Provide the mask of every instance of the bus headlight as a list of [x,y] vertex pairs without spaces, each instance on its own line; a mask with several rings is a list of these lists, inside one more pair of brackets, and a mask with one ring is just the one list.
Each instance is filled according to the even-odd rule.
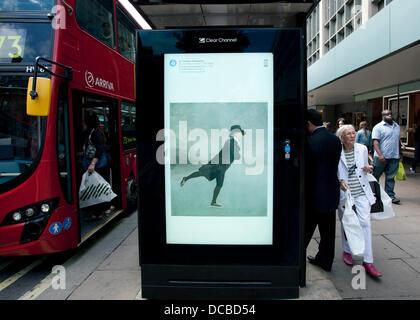
[[19,212],[14,212],[12,218],[13,216],[13,220],[17,222],[21,221],[22,217],[21,213],[18,211]]
[[30,207],[31,208],[26,209],[25,212],[26,217],[30,218],[31,217],[35,214],[35,210],[34,209]]
[[51,216],[52,212],[58,207],[59,197],[51,199],[42,201],[25,206],[26,207],[17,208],[7,214],[3,220],[4,221],[0,221],[0,227],[10,225],[29,222],[33,220],[37,220],[42,217]]
[[50,209],[50,207],[48,203],[43,203],[41,206],[41,211],[44,213],[48,213]]

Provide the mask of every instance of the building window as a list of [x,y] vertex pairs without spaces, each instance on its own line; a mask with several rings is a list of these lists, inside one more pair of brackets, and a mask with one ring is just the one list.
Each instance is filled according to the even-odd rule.
[[134,103],[122,101],[121,104],[121,127],[122,147],[123,151],[127,151],[136,148],[136,108]]
[[319,59],[320,55],[320,25],[319,21],[320,13],[320,9],[319,4],[313,11],[306,21],[307,39],[307,62],[309,66]]
[[68,85],[62,84],[59,91],[58,109],[57,124],[57,153],[59,174],[59,178],[62,191],[64,197],[68,203],[73,203],[72,194],[72,189],[71,160],[69,128],[68,103],[67,86]]
[[385,8],[385,6],[389,5],[392,1],[393,0],[372,0],[373,10],[372,9],[373,14],[372,16],[376,14],[378,12]]

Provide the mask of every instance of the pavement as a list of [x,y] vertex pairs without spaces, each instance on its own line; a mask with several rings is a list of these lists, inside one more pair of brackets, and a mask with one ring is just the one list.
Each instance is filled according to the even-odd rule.
[[[420,299],[420,228],[420,174],[411,174],[406,166],[407,181],[396,181],[396,193],[402,204],[393,206],[396,215],[394,218],[382,221],[372,221],[373,247],[374,261],[376,268],[384,274],[380,280],[371,279],[368,275],[364,278],[357,266],[363,262],[359,259],[355,259],[356,270],[344,264],[342,258],[340,224],[337,219],[336,232],[336,258],[331,272],[326,272],[319,268],[307,263],[307,280],[306,287],[300,289],[300,300],[378,299]],[[50,286],[52,275],[43,280],[40,284],[27,294],[25,298],[43,300],[142,300],[138,245],[137,211],[120,220],[107,232],[80,248],[74,256],[64,264],[66,272],[66,289],[55,290]],[[320,235],[317,230],[307,250],[307,254],[316,255]]]

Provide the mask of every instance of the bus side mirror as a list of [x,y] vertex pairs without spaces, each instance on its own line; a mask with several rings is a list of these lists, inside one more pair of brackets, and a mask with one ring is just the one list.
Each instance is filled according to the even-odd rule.
[[37,77],[36,82],[36,93],[32,92],[33,84],[33,77],[30,77],[28,82],[27,95],[27,114],[33,116],[48,116],[50,111],[51,97],[51,79],[45,78]]

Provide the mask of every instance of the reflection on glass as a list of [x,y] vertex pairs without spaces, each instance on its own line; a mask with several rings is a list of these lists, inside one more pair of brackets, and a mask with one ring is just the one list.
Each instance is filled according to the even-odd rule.
[[78,0],[76,3],[76,18],[77,22],[81,28],[111,48],[115,48],[114,24],[113,15],[113,5],[111,0],[92,0],[88,1],[84,0]]
[[43,122],[40,117],[28,116],[26,113],[26,91],[27,77],[3,77],[0,77],[0,185],[17,177],[28,170],[40,151],[44,129]]
[[14,63],[29,62],[33,63],[37,56],[41,56],[47,58],[51,57],[51,36],[52,28],[49,23],[0,23],[0,63]]
[[50,11],[55,4],[56,0],[29,0],[31,1],[25,0],[2,0],[0,3],[0,11]]
[[399,127],[400,125],[401,142],[405,144],[408,142],[407,139],[407,133],[408,125],[407,127],[408,121],[407,123],[408,115],[408,97],[400,97],[400,99],[395,98],[390,100],[389,102],[390,104],[390,108],[392,111],[393,120],[398,123]]
[[123,150],[127,150],[136,148],[136,111],[134,103],[125,102],[121,102],[121,124],[122,140],[122,144]]
[[118,6],[117,15],[118,39],[118,44],[119,52],[125,57],[130,60],[134,62],[135,58],[135,45],[136,47],[135,38],[135,32],[136,26],[131,23],[125,16],[125,15]]

